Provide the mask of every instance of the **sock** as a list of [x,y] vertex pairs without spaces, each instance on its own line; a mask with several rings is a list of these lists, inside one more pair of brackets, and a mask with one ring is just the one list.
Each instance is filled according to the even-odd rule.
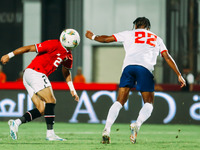
[[139,115],[136,121],[137,125],[140,127],[143,123],[144,122],[150,117],[153,110],[153,105],[150,103],[145,103],[143,107],[141,109],[139,113]]
[[121,111],[122,106],[120,102],[116,101],[117,102],[113,103],[114,104],[110,107],[107,118],[105,128],[108,132],[110,132],[112,124],[114,123],[118,116],[120,109]]
[[49,130],[47,130],[47,135],[46,133],[47,137],[55,134],[53,129]]
[[54,120],[55,116],[54,112],[55,104],[53,103],[46,103],[44,116],[46,121],[47,126],[47,130],[52,130],[53,128]]
[[22,123],[23,122],[19,119],[16,119],[15,121],[18,126],[20,126]]
[[21,117],[20,118],[15,120],[18,125],[18,126],[22,124],[23,123],[29,122],[35,119],[36,118],[40,117],[41,115],[38,109],[36,107],[35,109],[28,111]]

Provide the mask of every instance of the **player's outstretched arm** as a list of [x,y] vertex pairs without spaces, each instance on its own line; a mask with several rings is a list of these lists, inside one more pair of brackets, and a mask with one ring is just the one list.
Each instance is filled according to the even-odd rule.
[[186,84],[186,83],[179,70],[175,62],[171,56],[167,51],[166,51],[162,53],[162,57],[163,56],[165,60],[168,64],[174,71],[177,75],[178,76],[178,80],[181,85],[181,88],[187,85]]
[[101,35],[96,35],[92,32],[90,31],[86,31],[86,34],[85,35],[88,39],[98,41],[96,42],[106,43],[115,42],[115,38],[113,36]]
[[73,85],[71,74],[70,70],[65,68],[66,67],[62,66],[62,72],[66,82],[67,82],[68,86],[69,86],[72,97],[75,97],[73,98],[77,101],[79,101],[79,96],[77,94],[75,89]]
[[1,57],[1,61],[3,64],[7,64],[5,63],[9,62],[10,59],[16,55],[22,54],[28,52],[36,52],[36,48],[35,45],[31,45],[27,46],[21,47],[15,50],[14,51],[7,54]]

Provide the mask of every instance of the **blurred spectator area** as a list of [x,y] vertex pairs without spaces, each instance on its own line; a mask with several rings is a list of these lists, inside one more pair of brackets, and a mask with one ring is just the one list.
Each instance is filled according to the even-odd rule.
[[[133,26],[132,22],[139,16],[145,16],[151,20],[151,31],[155,33],[161,37],[166,45],[170,53],[177,63],[181,71],[187,64],[194,76],[198,81],[198,72],[200,72],[200,17],[199,13],[200,7],[200,0],[4,0],[0,2],[0,9],[1,47],[0,56],[1,56],[21,46],[38,43],[48,39],[58,39],[60,34],[64,28],[74,28],[79,32],[81,39],[81,43],[73,52],[73,62],[72,77],[76,76],[76,71],[78,66],[82,67],[85,78],[88,83],[118,83],[121,73],[121,69],[124,56],[124,51],[122,45],[117,43],[103,44],[88,40],[83,36],[86,30],[94,31],[95,34],[104,34],[111,35],[118,32],[126,30],[131,30]],[[14,57],[7,65],[3,66],[7,77],[7,81],[15,81],[18,77],[19,72],[25,69],[30,62],[35,56],[35,52]],[[157,84],[177,84],[177,78],[175,74],[164,61],[162,57],[158,57],[157,65],[155,67],[154,75]],[[64,81],[61,71],[61,66],[49,77],[51,81]]]

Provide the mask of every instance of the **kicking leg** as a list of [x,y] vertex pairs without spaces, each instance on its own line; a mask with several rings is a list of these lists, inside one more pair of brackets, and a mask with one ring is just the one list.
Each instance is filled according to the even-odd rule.
[[15,120],[15,122],[16,122],[18,126],[24,123],[30,122],[31,121],[43,115],[44,115],[44,111],[45,107],[44,101],[43,101],[35,94],[33,94],[32,99],[31,97],[32,101],[36,107],[37,108],[28,111],[21,117],[20,118]]
[[12,120],[12,119],[8,121],[8,124],[10,128],[10,135],[13,140],[17,140],[18,138],[18,130],[19,126],[23,123],[29,122],[41,116],[42,113],[43,115],[44,109],[44,104],[39,97],[35,94],[33,94],[32,98],[31,98],[36,107],[35,109],[28,111],[21,117],[15,120]]
[[117,118],[119,113],[119,112],[126,101],[127,101],[130,89],[131,88],[119,88],[119,92],[118,94],[117,101],[110,107],[106,121],[106,123],[102,136],[103,140],[102,138],[102,143],[105,144],[105,143],[108,144],[110,143],[110,135],[111,127]]
[[154,93],[155,92],[141,92],[143,98],[144,104],[144,105],[141,109],[139,113],[139,115],[135,123],[133,123],[130,125],[131,129],[131,134],[130,139],[132,143],[135,143],[136,141],[137,135],[140,128],[143,123],[150,117],[153,110]]

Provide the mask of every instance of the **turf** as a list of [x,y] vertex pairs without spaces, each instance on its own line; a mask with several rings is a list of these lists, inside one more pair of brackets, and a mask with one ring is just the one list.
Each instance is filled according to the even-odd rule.
[[113,143],[105,145],[100,143],[101,139],[101,132],[103,129],[104,125],[100,124],[83,124],[79,123],[77,124],[59,123],[57,122],[54,127],[56,134],[63,138],[67,138],[67,141],[56,141],[50,142],[45,140],[46,130],[45,123],[33,122],[22,125],[19,129],[19,139],[15,141],[10,138],[9,134],[9,130],[7,122],[0,122],[0,150],[63,150],[90,150],[101,149],[126,150],[130,149],[139,150],[159,150],[163,149],[170,150],[200,150],[200,125],[151,125],[145,124],[142,126],[138,135],[137,142],[136,144],[131,144],[129,139],[130,133],[129,124],[116,124],[112,126],[111,141]]

